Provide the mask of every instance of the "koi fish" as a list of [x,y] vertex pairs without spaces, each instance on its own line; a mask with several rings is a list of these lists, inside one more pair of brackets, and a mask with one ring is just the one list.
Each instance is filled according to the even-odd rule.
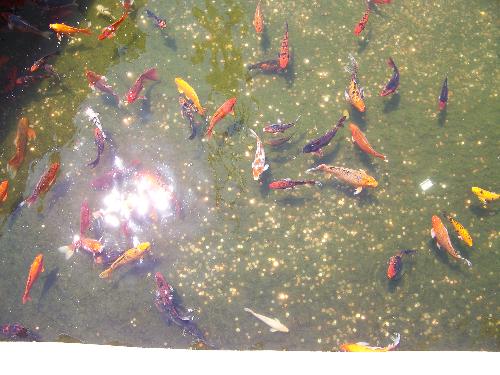
[[374,150],[363,133],[361,131],[355,124],[351,123],[349,125],[352,135],[352,141],[356,143],[362,151],[373,156],[381,159],[388,163],[388,160],[386,156]]
[[439,98],[439,108],[440,110],[444,110],[446,107],[448,99],[448,91],[447,76],[446,76],[442,86],[441,92]]
[[7,200],[8,196],[8,190],[9,184],[8,180],[4,180],[0,182],[0,203],[4,203]]
[[369,18],[370,12],[370,8],[367,8],[361,19],[355,27],[354,31],[354,35],[359,36],[361,33],[365,28]]
[[264,144],[269,145],[273,147],[277,147],[289,141],[295,134],[291,134],[290,136],[276,139],[266,140],[265,139]]
[[354,57],[350,53],[349,56],[350,62],[345,69],[347,72],[351,74],[351,79],[348,87],[345,93],[345,99],[350,102],[352,106],[358,110],[358,111],[363,113],[366,109],[364,101],[364,97],[363,88],[361,88],[358,82],[357,74],[358,70],[358,65]]
[[135,247],[130,249],[126,251],[113,262],[109,268],[102,272],[99,276],[101,278],[108,278],[114,270],[126,264],[143,257],[146,251],[150,249],[150,242],[141,243]]
[[120,106],[120,99],[118,95],[114,91],[111,86],[107,84],[107,78],[85,68],[85,75],[88,81],[90,88],[95,91],[97,89],[102,92],[106,94],[110,95],[114,97],[117,105]]
[[452,225],[459,239],[460,239],[464,242],[470,247],[472,246],[473,242],[472,238],[466,228],[460,223],[450,215],[447,212],[443,211],[442,213]]
[[305,145],[303,149],[303,153],[314,153],[322,157],[322,148],[328,145],[333,138],[341,127],[343,127],[343,124],[347,117],[345,113],[339,120],[337,124],[328,132],[322,136],[318,138],[313,140]]
[[50,188],[56,180],[58,170],[60,166],[59,162],[54,162],[50,167],[41,177],[34,189],[31,195],[22,202],[21,201],[21,206],[27,205],[28,207],[37,200],[40,194],[46,193]]
[[[104,174],[92,180],[91,185],[92,189],[104,191],[109,189],[113,186],[115,182],[120,181],[129,176],[133,173],[140,168],[141,162],[137,160],[132,160],[130,167],[125,168],[122,163],[120,159],[116,158],[115,157],[115,167],[110,170]],[[116,160],[120,160],[118,163]]]
[[61,41],[63,35],[68,35],[68,36],[79,33],[83,34],[92,35],[90,28],[78,28],[63,24],[49,24],[49,28],[53,30],[56,34],[57,40]]
[[454,258],[463,260],[470,268],[473,264],[468,260],[462,257],[458,251],[454,248],[451,242],[448,232],[446,228],[439,217],[433,214],[432,219],[432,225],[431,234],[432,238],[436,240],[437,247],[440,249],[442,247]]
[[289,43],[288,28],[288,24],[286,20],[285,25],[285,33],[281,43],[279,55],[279,63],[280,69],[284,69],[287,67],[289,60],[290,55],[289,52]]
[[302,115],[299,115],[294,122],[288,123],[282,123],[272,124],[265,127],[263,129],[264,132],[269,133],[275,134],[284,132],[288,129],[292,127],[297,123],[301,116]]
[[102,132],[104,138],[106,138],[106,135],[103,130],[101,122],[100,123],[99,113],[95,112],[91,107],[88,107],[85,111],[85,113],[89,119],[93,124],[96,127]]
[[110,25],[102,29],[101,33],[98,37],[99,40],[109,39],[115,36],[116,35],[115,33],[118,28],[125,20],[128,16],[129,12],[125,11],[119,19]]
[[80,216],[80,235],[82,238],[90,227],[90,211],[87,199],[84,199],[84,200],[81,205]]
[[167,24],[165,20],[160,18],[151,11],[148,9],[145,10],[145,11],[148,17],[153,19],[155,23],[156,26],[161,29],[165,29],[167,26]]
[[340,351],[345,352],[387,352],[396,349],[400,342],[400,334],[398,333],[391,337],[392,343],[385,347],[381,347],[371,346],[368,343],[364,342],[353,343],[343,344],[340,347]]
[[284,178],[286,179],[277,180],[273,181],[268,185],[269,189],[278,190],[285,190],[292,189],[297,186],[302,185],[311,185],[322,186],[322,185],[319,181],[309,180],[292,180],[289,178]]
[[369,2],[373,2],[375,4],[390,4],[392,0],[371,0],[371,1],[369,0]]
[[256,133],[251,129],[249,129],[251,136],[256,139],[256,151],[254,160],[252,164],[252,169],[254,180],[258,180],[261,174],[269,168],[269,165],[265,163],[265,153],[263,145],[260,139]]
[[9,30],[15,30],[20,32],[24,32],[34,34],[45,38],[50,40],[51,33],[48,31],[42,32],[37,28],[31,25],[26,21],[19,16],[15,15],[11,13],[0,13],[0,14],[7,22]]
[[75,236],[74,240],[71,245],[59,247],[58,251],[65,254],[66,261],[73,256],[74,252],[80,249],[84,250],[89,253],[93,256],[96,263],[101,263],[101,259],[100,255],[104,249],[104,245],[98,240],[93,239],[81,236]]
[[108,8],[104,7],[105,6],[98,4],[100,5],[96,5],[96,15],[99,16],[112,17],[112,15]]
[[15,84],[21,86],[26,86],[33,83],[38,79],[41,79],[49,77],[45,75],[24,75],[26,76],[21,76],[16,79]]
[[122,5],[125,11],[129,12],[131,8],[134,3],[134,0],[123,0],[122,3]]
[[201,116],[205,116],[205,109],[202,107],[198,97],[195,91],[187,82],[182,79],[178,77],[175,80],[179,93],[183,93],[188,99],[192,100],[198,111],[198,112]]
[[48,75],[43,78],[47,77],[55,77],[59,80],[61,79],[59,75],[54,69],[52,65],[48,64],[44,64],[42,67],[43,69]]
[[14,143],[16,151],[13,157],[8,161],[7,165],[7,169],[11,177],[14,178],[17,173],[17,171],[24,160],[26,154],[27,146],[27,142],[36,138],[36,134],[34,130],[29,127],[29,121],[27,117],[22,117],[18,123],[18,127],[15,138]]
[[100,157],[104,151],[105,143],[105,138],[101,130],[97,127],[94,130],[94,140],[97,147],[97,155],[95,160],[87,164],[87,166],[91,168],[95,168],[98,164],[100,160]]
[[245,307],[244,311],[248,312],[258,319],[260,320],[270,327],[270,331],[273,332],[281,332],[288,333],[289,329],[284,325],[276,318],[270,318],[260,314],[256,313],[250,309]]
[[53,56],[61,54],[60,53],[60,51],[56,51],[46,55],[35,61],[31,67],[30,68],[30,72],[33,73],[37,71],[45,65],[46,65],[49,58]]
[[268,60],[260,62],[259,62],[255,64],[248,65],[247,68],[249,71],[253,70],[258,69],[262,72],[274,73],[280,71],[281,69],[279,64],[279,60]]
[[144,81],[146,80],[159,81],[159,79],[156,68],[150,68],[140,75],[137,79],[134,84],[128,92],[126,98],[129,104],[133,103],[137,99],[147,99],[144,97],[140,97],[138,96],[140,92],[144,87]]
[[486,204],[493,201],[497,200],[500,198],[500,194],[494,193],[496,192],[491,192],[478,187],[472,187],[472,191],[476,196],[482,203],[485,208]]
[[400,78],[399,71],[392,58],[390,56],[387,62],[389,66],[393,68],[393,74],[391,78],[382,91],[381,90],[380,96],[387,96],[394,93],[398,87],[399,85],[399,80]]
[[188,120],[189,124],[191,128],[191,135],[187,138],[191,140],[195,138],[198,124],[194,121],[194,114],[198,111],[192,100],[188,99],[183,95],[179,95],[179,103],[181,107],[181,114],[184,119]]
[[34,259],[33,263],[31,264],[26,284],[24,293],[22,297],[22,303],[24,304],[31,299],[29,293],[34,283],[35,283],[41,272],[44,272],[43,259],[43,254],[38,254]]
[[257,33],[262,33],[264,28],[264,22],[263,15],[261,7],[261,1],[259,0],[256,9],[253,22],[253,25]]
[[402,250],[397,253],[397,254],[393,256],[389,259],[389,263],[387,271],[387,278],[391,280],[395,279],[399,275],[402,268],[402,259],[404,255],[409,255],[417,252],[415,251],[417,250]]
[[320,164],[319,166],[307,170],[306,173],[309,173],[317,171],[323,171],[328,175],[332,175],[341,181],[342,181],[356,187],[354,194],[355,195],[359,194],[364,187],[370,187],[374,188],[378,186],[378,182],[376,181],[374,177],[370,176],[362,169],[358,170],[350,169],[342,167],[329,166],[324,164]]
[[219,107],[212,117],[210,121],[209,126],[206,132],[205,136],[206,136],[210,139],[213,129],[218,122],[224,118],[227,114],[232,114],[234,117],[234,111],[233,109],[238,99],[234,98],[230,98]]
[[37,333],[33,332],[19,323],[13,323],[11,324],[5,324],[0,327],[0,334],[5,337],[12,340],[21,340],[36,341],[40,341],[41,337]]

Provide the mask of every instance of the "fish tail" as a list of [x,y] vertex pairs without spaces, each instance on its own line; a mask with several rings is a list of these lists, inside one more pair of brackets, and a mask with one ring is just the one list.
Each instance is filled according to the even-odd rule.
[[156,68],[151,68],[151,69],[144,73],[143,78],[155,81],[159,81],[159,77]]
[[91,168],[95,168],[98,164],[100,160],[100,155],[98,152],[97,158],[93,161],[87,164],[87,166]]
[[319,181],[313,181],[314,185],[318,186],[319,187],[323,186],[321,185],[323,184]]
[[58,248],[58,251],[64,254],[67,261],[68,260],[74,255],[75,250],[73,246],[71,245],[67,245],[69,246],[63,246]]
[[460,259],[461,259],[470,267],[472,267],[472,263],[468,260],[466,258],[460,257]]
[[20,205],[21,206],[27,205],[29,207],[37,200],[38,196],[36,193],[34,193],[23,201]]
[[387,346],[388,351],[389,350],[392,350],[396,348],[399,344],[400,342],[400,335],[399,333],[395,333],[394,336],[391,336],[391,341],[392,339],[393,343]]
[[397,69],[395,64],[392,58],[393,57],[389,57],[387,61],[388,66],[394,69]]
[[400,254],[400,256],[413,254],[417,252],[416,250],[401,250],[399,254]]
[[244,309],[245,312],[253,313],[254,312],[250,309],[246,307]]
[[33,299],[29,296],[29,292],[27,292],[23,295],[22,299],[22,303],[24,304],[28,301],[30,301]]
[[197,133],[197,129],[196,124],[192,121],[190,121],[190,124],[192,132],[190,136],[189,135],[188,139],[191,140],[195,138]]
[[256,134],[254,130],[250,129],[249,128],[250,135],[255,138],[258,139],[259,139],[258,135]]
[[305,171],[305,173],[311,173],[317,171],[319,167],[313,167],[315,168],[310,168]]
[[82,29],[81,32],[88,35],[92,35],[92,32],[90,28],[84,28],[86,29]]
[[111,275],[112,271],[112,268],[109,268],[99,274],[99,278],[107,278]]

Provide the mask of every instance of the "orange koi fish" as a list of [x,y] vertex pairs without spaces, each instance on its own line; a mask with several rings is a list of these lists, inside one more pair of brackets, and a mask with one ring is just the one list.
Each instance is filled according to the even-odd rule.
[[16,152],[14,156],[8,161],[7,165],[7,169],[12,178],[14,178],[20,166],[24,160],[26,154],[27,144],[28,140],[36,139],[36,134],[34,130],[29,127],[29,121],[27,117],[22,117],[19,121],[15,139],[14,142],[16,148]]
[[373,156],[381,159],[387,162],[389,161],[386,156],[374,150],[369,143],[366,137],[356,125],[351,122],[349,126],[352,134],[352,141],[356,143],[362,151]]
[[361,19],[355,27],[354,32],[355,35],[358,37],[365,28],[370,14],[370,8],[367,8]]
[[462,257],[458,251],[454,248],[451,242],[448,232],[446,228],[439,217],[433,214],[432,219],[432,224],[431,235],[433,239],[436,239],[436,243],[439,249],[442,247],[454,258],[463,260],[469,267],[473,264],[468,260]]
[[46,193],[48,191],[55,181],[60,164],[57,162],[51,165],[49,169],[43,174],[35,187],[31,195],[22,202],[20,206],[27,204],[28,207],[37,200],[40,194]]
[[8,197],[8,190],[9,184],[8,180],[5,180],[0,182],[0,203],[2,203],[6,201]]
[[261,1],[259,0],[258,4],[257,5],[254,17],[253,24],[257,33],[262,33],[264,28],[264,21],[261,6]]
[[347,344],[342,344],[340,347],[340,351],[345,352],[387,352],[396,349],[400,342],[400,334],[396,334],[395,336],[391,337],[392,343],[385,347],[381,347],[371,346],[366,342],[362,342]]
[[289,43],[288,28],[288,24],[286,20],[285,25],[285,33],[281,43],[279,55],[279,63],[280,69],[284,69],[287,67],[289,60],[290,55],[289,52]]
[[150,245],[149,241],[144,243],[141,243],[135,247],[126,251],[112,263],[110,267],[104,271],[98,276],[101,278],[108,278],[115,269],[126,264],[143,257],[146,251],[150,249]]
[[205,135],[209,138],[211,137],[214,126],[215,128],[216,123],[223,119],[227,114],[232,114],[234,117],[234,111],[233,109],[237,101],[237,99],[233,97],[229,99],[223,104],[217,110],[212,117],[210,121],[209,126],[207,130]]
[[329,166],[324,164],[320,164],[319,166],[307,170],[306,173],[309,173],[317,171],[322,171],[330,176],[332,175],[341,181],[345,182],[356,187],[354,194],[355,195],[359,194],[364,187],[372,187],[374,188],[378,186],[378,182],[376,181],[374,177],[370,176],[362,169],[358,170],[350,169],[342,167]]
[[92,35],[90,28],[78,28],[63,24],[49,24],[49,28],[53,30],[56,34],[56,38],[57,37],[59,41],[61,40],[63,35],[68,35],[68,36],[73,34],[80,33],[90,35]]
[[459,239],[460,239],[464,242],[470,247],[472,246],[473,242],[472,238],[466,228],[459,222],[446,212],[444,211],[443,210],[443,214],[452,225]]
[[256,148],[255,158],[252,164],[252,169],[254,180],[258,180],[261,174],[269,168],[269,165],[265,163],[265,153],[263,145],[260,139],[256,133],[251,129],[249,129],[251,136],[255,138],[257,143]]
[[358,82],[357,74],[358,70],[358,65],[352,54],[349,54],[350,63],[348,65],[345,69],[347,72],[351,74],[351,79],[348,88],[345,92],[345,99],[350,102],[352,106],[360,112],[365,112],[366,108],[363,98],[364,100],[363,88],[361,88]]
[[129,13],[127,8],[126,10],[120,18],[112,24],[103,29],[98,37],[99,40],[109,39],[115,36],[115,33],[118,28],[122,22],[124,22],[128,15]]
[[31,300],[29,293],[34,283],[35,283],[41,272],[44,272],[43,259],[43,254],[38,254],[31,265],[26,283],[25,289],[24,293],[22,297],[22,303],[25,304],[29,300]]
[[93,255],[96,263],[100,263],[100,259],[99,255],[103,252],[104,246],[100,241],[85,237],[75,236],[73,243],[71,245],[59,247],[58,251],[64,254],[66,259],[70,259],[74,254],[74,252],[80,249],[84,250]]

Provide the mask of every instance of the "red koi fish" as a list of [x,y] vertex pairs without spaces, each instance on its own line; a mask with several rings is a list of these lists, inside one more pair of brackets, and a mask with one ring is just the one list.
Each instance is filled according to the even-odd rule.
[[432,219],[432,224],[431,235],[433,239],[436,239],[436,243],[439,249],[442,247],[453,257],[457,259],[463,260],[469,267],[473,264],[468,260],[462,257],[458,251],[454,248],[451,242],[448,232],[446,228],[439,217],[433,214]]
[[8,161],[7,166],[7,170],[13,179],[17,173],[17,171],[24,160],[26,154],[27,146],[28,141],[36,138],[36,134],[34,130],[29,127],[29,121],[27,117],[22,117],[18,123],[18,128],[16,133],[16,137],[14,141],[16,151],[13,157]]
[[122,3],[122,5],[124,9],[126,12],[130,12],[130,10],[133,4],[134,4],[134,0],[123,0]]
[[115,36],[115,33],[121,23],[123,23],[128,16],[129,12],[126,10],[120,18],[112,24],[103,29],[101,33],[98,37],[99,40],[109,39]]
[[107,84],[107,78],[85,68],[85,75],[89,83],[89,87],[93,90],[97,89],[102,92],[114,97],[117,105],[120,106],[120,99],[118,95],[114,91],[111,86]]
[[279,63],[280,69],[284,69],[287,67],[289,60],[290,55],[289,52],[289,41],[288,28],[288,24],[289,23],[285,22],[285,33],[281,43],[279,55]]
[[371,0],[371,2],[373,2],[375,4],[390,4],[392,0]]
[[416,250],[402,250],[395,255],[393,256],[389,259],[389,263],[387,271],[387,278],[391,280],[395,279],[399,275],[402,268],[402,259],[404,255],[408,255],[411,254],[416,253]]
[[137,79],[134,84],[128,92],[126,98],[129,104],[133,103],[137,99],[147,99],[144,97],[140,97],[138,96],[140,92],[144,87],[144,82],[146,79],[154,81],[159,81],[159,79],[156,68],[150,68],[140,75]]
[[6,201],[8,197],[8,190],[9,184],[8,180],[5,180],[0,182],[0,203],[2,203]]
[[97,147],[97,155],[95,160],[87,164],[87,166],[91,168],[95,168],[98,164],[99,163],[101,154],[104,152],[105,142],[105,138],[103,133],[97,126],[94,130],[94,137],[95,143]]
[[13,323],[9,324],[5,324],[0,327],[0,335],[1,335],[11,340],[34,341],[40,341],[41,337],[36,333],[25,327],[19,323]]
[[297,186],[302,185],[309,185],[322,186],[322,185],[319,181],[311,180],[292,180],[289,178],[284,178],[286,179],[277,180],[273,181],[268,185],[269,189],[276,190],[285,190],[292,189]]
[[363,133],[361,131],[354,123],[349,124],[352,135],[352,141],[356,143],[362,151],[368,154],[381,159],[388,163],[388,160],[386,156],[374,150]]
[[31,265],[26,283],[25,289],[24,293],[22,297],[22,303],[24,304],[31,299],[29,293],[34,283],[35,283],[41,272],[44,272],[43,259],[43,254],[38,254]]
[[254,17],[253,24],[257,33],[262,33],[264,28],[264,21],[261,6],[261,1],[259,0],[258,4],[257,5]]
[[210,139],[211,136],[216,123],[223,119],[227,114],[232,114],[234,117],[234,111],[233,109],[237,101],[237,99],[233,97],[229,99],[223,104],[217,110],[212,117],[210,121],[209,126],[206,132],[205,136],[206,136]]
[[50,188],[53,184],[55,182],[60,165],[57,161],[50,166],[50,167],[41,177],[34,189],[31,195],[21,203],[21,206],[27,204],[28,207],[36,201],[40,194],[46,193]]
[[370,8],[367,8],[363,16],[356,26],[354,30],[354,34],[358,37],[365,28],[370,14]]
[[90,228],[90,210],[88,205],[88,201],[86,199],[82,202],[81,206],[80,215],[80,236],[83,237],[88,229]]

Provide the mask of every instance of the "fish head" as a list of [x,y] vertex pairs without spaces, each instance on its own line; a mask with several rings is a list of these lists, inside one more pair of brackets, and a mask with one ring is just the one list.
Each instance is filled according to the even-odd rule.
[[147,251],[150,247],[150,242],[146,242],[142,243],[141,242],[138,246],[137,244],[137,249],[138,249],[142,252]]
[[441,220],[437,215],[433,215],[431,220],[432,222],[432,226],[437,233],[436,228],[437,228],[441,227],[443,225]]
[[479,197],[482,197],[484,194],[484,190],[478,187],[472,187],[471,189],[474,194]]
[[359,131],[359,129],[354,123],[350,123],[349,125],[349,129],[350,129],[352,134],[355,135],[353,134]]
[[360,112],[365,112],[366,108],[364,101],[360,98],[360,97],[356,99],[358,100],[352,100],[352,105]]
[[372,187],[374,188],[378,186],[378,183],[374,177],[368,175],[364,175],[362,181],[362,186],[365,187]]

